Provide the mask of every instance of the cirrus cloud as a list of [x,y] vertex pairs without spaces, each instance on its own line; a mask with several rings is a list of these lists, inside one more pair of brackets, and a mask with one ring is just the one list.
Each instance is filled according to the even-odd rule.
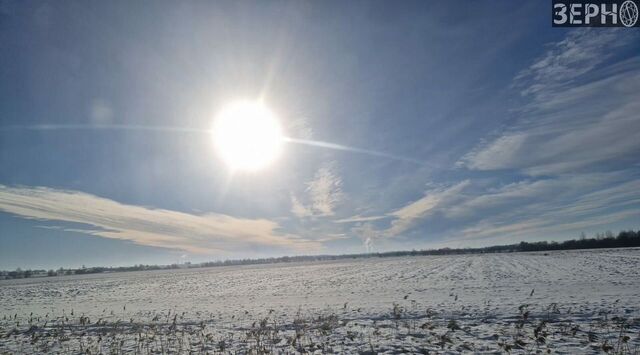
[[116,201],[77,191],[63,190],[41,187],[9,187],[0,185],[0,210],[27,219],[76,223],[89,226],[69,229],[75,231],[106,238],[125,240],[141,245],[183,250],[194,254],[214,255],[240,253],[246,248],[273,248],[301,252],[316,250],[321,246],[318,242],[307,240],[291,234],[281,233],[279,224],[265,219],[253,219],[239,218],[219,213],[193,214],[170,210],[123,204]]
[[518,122],[495,137],[479,145],[460,160],[458,164],[474,170],[492,170],[511,169],[521,171],[531,176],[536,176],[598,170],[600,165],[624,164],[640,155],[640,142],[633,136],[640,128],[640,62],[638,56],[618,61],[608,65],[603,64],[626,46],[638,40],[638,35],[614,30],[600,31],[579,30],[570,32],[565,39],[553,45],[545,54],[517,76],[514,80],[513,89],[519,89],[525,103],[514,112],[518,115]]

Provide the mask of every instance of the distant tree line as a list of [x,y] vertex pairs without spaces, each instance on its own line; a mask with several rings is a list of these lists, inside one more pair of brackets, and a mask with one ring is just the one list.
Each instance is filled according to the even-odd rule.
[[246,265],[314,261],[323,261],[360,258],[435,255],[473,254],[491,253],[524,252],[563,250],[608,248],[640,247],[640,231],[620,231],[616,237],[612,232],[599,233],[593,238],[588,238],[582,233],[579,239],[575,239],[558,242],[554,241],[528,242],[521,242],[517,244],[501,245],[478,248],[447,248],[423,250],[398,251],[378,253],[306,256],[288,256],[268,258],[215,261],[193,264],[189,263],[165,265],[138,265],[122,267],[84,267],[76,269],[40,270],[23,270],[19,268],[14,271],[0,271],[0,279],[13,279],[37,277],[47,277],[67,275],[74,275],[138,271],[209,267]]
[[186,263],[184,264],[156,265],[140,265],[117,267],[83,267],[74,269],[72,268],[60,268],[56,270],[51,269],[49,270],[40,269],[36,270],[22,270],[20,267],[13,271],[0,271],[0,279],[19,279],[24,278],[47,277],[70,275],[81,275],[107,273],[120,272],[155,270],[175,269],[192,267],[190,263]]
[[608,231],[603,234],[598,233],[595,238],[586,238],[583,233],[579,239],[574,239],[561,242],[549,242],[545,241],[533,243],[522,242],[518,245],[519,249],[516,251],[537,251],[560,250],[588,249],[605,248],[637,247],[640,246],[640,231],[621,231],[616,237],[612,232]]

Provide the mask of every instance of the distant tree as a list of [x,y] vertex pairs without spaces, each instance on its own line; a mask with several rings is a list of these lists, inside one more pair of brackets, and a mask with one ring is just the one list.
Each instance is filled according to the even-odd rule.
[[[640,247],[640,231],[622,231],[616,236],[610,231],[603,233],[597,233],[594,238],[588,238],[582,232],[579,239],[568,240],[561,242],[553,241],[527,242],[523,241],[517,244],[497,245],[481,248],[461,248],[455,249],[447,248],[424,250],[399,251],[358,254],[299,256],[289,256],[254,259],[221,260],[197,264],[185,263],[184,266],[195,267],[207,267],[237,265],[260,264],[287,262],[333,260],[364,258],[376,258],[400,256],[429,255],[443,255],[477,253],[527,252],[534,251],[563,250],[629,247]],[[81,269],[66,269],[60,268],[56,271],[51,270],[47,272],[39,269],[37,273],[45,273],[50,276],[110,272],[123,272],[127,271],[176,269],[182,266],[178,264],[164,265],[141,265],[118,267],[93,267],[87,268],[83,265]],[[15,271],[4,272],[0,271],[0,275],[10,278],[20,278],[29,277],[34,274],[32,270],[24,271],[18,267]]]

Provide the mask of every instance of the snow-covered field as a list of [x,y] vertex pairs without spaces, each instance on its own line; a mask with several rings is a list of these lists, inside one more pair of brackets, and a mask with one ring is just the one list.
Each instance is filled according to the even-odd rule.
[[255,352],[293,353],[298,352],[388,353],[423,352],[537,352],[598,353],[605,351],[637,353],[640,346],[640,249],[611,249],[607,250],[359,259],[328,262],[283,264],[75,276],[0,281],[0,353],[37,353],[61,351],[65,353],[128,351],[142,353],[161,352]]

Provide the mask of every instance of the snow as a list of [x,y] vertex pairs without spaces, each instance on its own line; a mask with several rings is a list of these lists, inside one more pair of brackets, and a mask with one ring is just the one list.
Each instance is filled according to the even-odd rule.
[[0,281],[0,351],[45,352],[86,348],[107,350],[110,345],[129,351],[149,352],[160,349],[186,353],[188,349],[204,352],[262,350],[277,352],[313,351],[328,352],[463,352],[467,351],[494,352],[542,352],[548,349],[568,353],[600,352],[604,349],[637,351],[640,344],[640,248],[596,250],[358,259],[326,262],[313,262],[89,275]]

